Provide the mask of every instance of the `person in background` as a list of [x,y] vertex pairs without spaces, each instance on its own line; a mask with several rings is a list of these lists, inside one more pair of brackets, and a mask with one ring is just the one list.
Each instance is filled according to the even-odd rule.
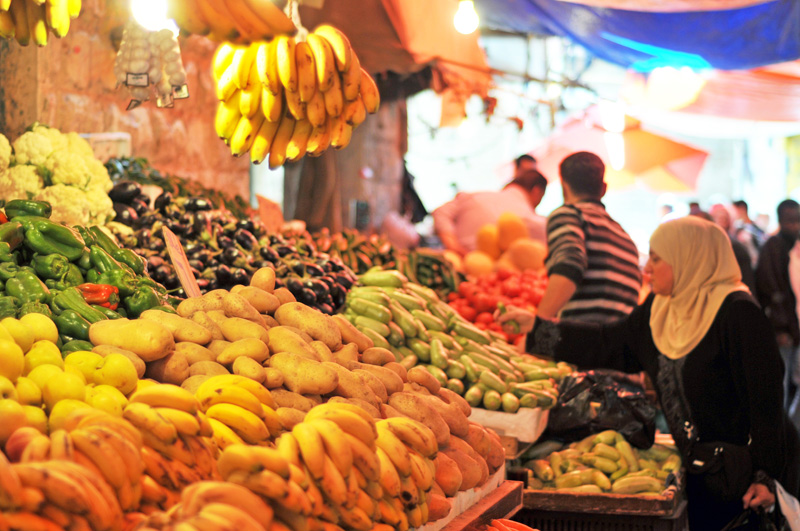
[[689,215],[696,215],[702,212],[703,212],[698,202],[690,202],[689,204],[688,202],[689,211]]
[[726,206],[721,204],[715,204],[711,206],[707,215],[697,215],[714,222],[722,228],[729,237],[737,263],[740,269],[743,283],[747,286],[751,293],[755,294],[755,277],[752,262],[752,258],[744,244],[733,238],[733,227],[730,212]]
[[503,212],[510,212],[519,216],[525,223],[528,229],[529,237],[542,242],[546,242],[546,218],[536,214],[535,210],[543,198],[547,185],[547,179],[535,169],[526,169],[516,174],[513,180],[500,191],[490,192],[460,193],[451,201],[436,209],[433,213],[435,231],[445,248],[463,255],[476,248],[476,237],[479,230],[486,224],[495,224]]
[[783,381],[787,407],[791,403],[799,383],[792,376],[796,369],[798,344],[800,346],[800,325],[796,308],[796,298],[792,289],[789,274],[790,252],[800,237],[800,206],[796,201],[789,199],[780,203],[777,208],[779,232],[767,240],[761,250],[755,273],[757,297],[765,313],[772,324],[786,369]]
[[748,204],[743,200],[738,200],[733,203],[735,214],[735,218],[733,226],[733,238],[743,244],[751,255],[753,267],[757,264],[759,252],[766,240],[765,232],[750,219],[748,212]]
[[538,163],[536,159],[532,156],[528,154],[524,154],[517,158],[514,162],[515,166],[515,172],[514,177],[518,176],[518,175],[527,170],[538,170]]

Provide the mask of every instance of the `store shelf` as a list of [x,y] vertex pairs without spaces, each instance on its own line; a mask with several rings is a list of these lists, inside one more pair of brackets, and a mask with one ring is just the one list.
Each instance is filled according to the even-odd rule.
[[661,496],[644,496],[603,493],[594,494],[588,493],[568,493],[552,491],[525,489],[523,496],[523,504],[526,509],[533,509],[539,511],[564,512],[594,514],[636,515],[659,516],[667,517],[675,514],[681,500],[681,494],[674,488],[667,488]]
[[484,498],[443,527],[441,531],[478,531],[482,529],[494,519],[503,518],[512,518],[522,507],[523,483],[514,481],[506,481]]
[[473,408],[469,419],[495,431],[501,436],[514,438],[518,441],[524,443],[531,443],[536,442],[546,428],[550,410],[544,410],[540,408],[521,408],[515,413],[509,413],[498,411],[491,411],[479,408]]

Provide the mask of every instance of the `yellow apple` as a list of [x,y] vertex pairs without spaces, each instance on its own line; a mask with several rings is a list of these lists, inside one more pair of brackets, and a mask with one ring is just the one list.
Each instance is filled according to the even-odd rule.
[[57,402],[61,400],[70,399],[82,401],[85,399],[85,384],[79,375],[64,372],[54,376],[47,381],[44,386],[42,392],[44,401],[47,408],[51,410]]
[[25,405],[42,406],[42,395],[41,390],[34,381],[27,377],[19,377],[16,382],[17,399],[21,404]]
[[36,367],[27,374],[27,378],[34,382],[38,386],[40,390],[43,390],[45,383],[49,380],[57,375],[62,374],[63,373],[63,369],[55,365],[48,364],[44,364]]
[[69,354],[64,358],[65,367],[74,366],[82,372],[87,382],[93,382],[93,374],[103,358],[102,356],[96,353],[88,351],[77,351]]
[[93,380],[95,384],[100,385],[105,384],[116,388],[124,394],[129,394],[135,390],[139,381],[136,369],[133,363],[130,359],[120,354],[110,354],[101,360],[93,374]]
[[49,425],[51,432],[64,428],[66,420],[72,412],[82,409],[93,409],[91,406],[82,401],[71,399],[64,399],[55,404],[55,406],[51,409],[49,417]]
[[80,369],[74,366],[70,365],[65,365],[64,370],[65,373],[73,374],[80,378],[84,385],[88,383],[84,374]]
[[0,401],[0,419],[4,419],[0,423],[0,444],[4,444],[16,429],[27,425],[27,417],[22,405],[14,400],[4,399]]
[[[122,416],[124,407],[118,399],[112,395],[103,391],[99,391],[95,388],[87,388],[86,402],[93,407],[118,417]],[[118,392],[120,392],[115,388],[111,388]]]
[[31,347],[36,339],[33,331],[16,319],[8,316],[0,321],[0,326],[6,329],[13,338],[15,342],[19,345],[23,352],[27,352]]
[[54,322],[48,316],[38,313],[29,313],[20,318],[20,322],[30,329],[33,333],[35,338],[34,341],[44,340],[56,343],[58,339],[58,331]]
[[24,368],[24,355],[22,350],[17,344],[12,341],[4,340],[0,339],[0,375],[4,376],[12,381],[16,381],[19,376],[21,376]]
[[136,386],[136,390],[140,390],[155,385],[159,385],[160,383],[152,379],[146,378],[147,379],[142,379],[137,382]]
[[4,376],[0,376],[0,399],[9,399],[13,400],[18,401],[18,394],[15,387],[13,382]]
[[93,390],[95,393],[99,393],[107,395],[111,397],[120,404],[123,409],[127,406],[129,402],[127,397],[118,389],[110,385],[101,384],[93,386]]
[[23,409],[27,419],[27,425],[35,428],[45,435],[48,435],[48,419],[44,410],[40,407],[29,405],[22,405]]
[[31,348],[25,355],[25,366],[24,371],[26,375],[35,368],[41,365],[47,364],[56,366],[63,369],[64,365],[63,359],[60,351],[54,343],[42,340],[35,342]]

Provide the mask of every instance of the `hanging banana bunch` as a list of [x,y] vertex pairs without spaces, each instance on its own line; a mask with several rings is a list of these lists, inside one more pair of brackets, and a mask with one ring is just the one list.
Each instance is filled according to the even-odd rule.
[[271,0],[168,0],[168,17],[173,18],[183,34],[202,35],[219,42],[232,42],[242,44],[247,44],[258,41],[269,40],[278,35],[294,35],[297,30],[291,19]]
[[38,46],[46,46],[50,32],[60,39],[68,34],[70,27],[71,20],[77,18],[81,11],[81,0],[0,0],[0,38],[8,39],[15,38],[21,46],[27,46],[31,41]]
[[320,25],[302,41],[286,36],[279,36],[269,42],[258,42],[245,46],[224,43],[216,51],[212,64],[219,103],[215,121],[216,133],[230,146],[232,154],[238,157],[249,151],[252,162],[258,164],[268,158],[269,167],[274,169],[283,165],[285,161],[297,161],[305,155],[318,156],[330,146],[340,150],[349,144],[353,130],[365,120],[367,113],[377,113],[380,101],[376,83],[362,67],[346,36],[339,30],[329,25]]

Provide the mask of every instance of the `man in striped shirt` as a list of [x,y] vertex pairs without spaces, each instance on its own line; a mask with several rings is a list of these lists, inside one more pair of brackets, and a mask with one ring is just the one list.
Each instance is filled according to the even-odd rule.
[[548,287],[537,310],[538,318],[550,320],[557,318],[603,323],[614,321],[630,313],[637,304],[641,282],[637,250],[629,235],[607,213],[601,201],[606,189],[604,180],[605,166],[597,155],[587,152],[578,152],[567,157],[559,165],[564,198],[564,204],[549,215],[547,227],[549,253],[546,262],[549,278]]

